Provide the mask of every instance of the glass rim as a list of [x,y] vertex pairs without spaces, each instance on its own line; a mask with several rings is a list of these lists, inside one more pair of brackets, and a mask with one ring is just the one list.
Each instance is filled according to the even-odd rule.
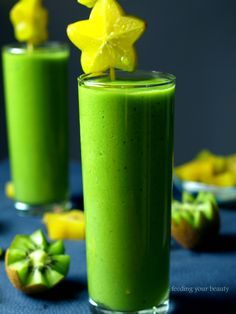
[[[62,51],[66,51],[69,50],[69,46],[67,43],[56,41],[50,41],[41,44],[34,47],[33,51],[43,51],[45,48],[45,50],[49,48],[53,49]],[[12,54],[23,54],[27,52],[28,51],[27,44],[25,43],[21,43],[15,42],[17,43],[8,44],[2,47],[2,52],[8,52]]]
[[[136,70],[132,72],[127,72],[119,70],[116,70],[116,73],[119,78],[128,79],[136,78],[140,77],[140,82],[136,81],[126,84],[122,82],[116,81],[116,85],[112,83],[113,81],[100,82],[95,80],[100,78],[109,77],[109,72],[83,74],[78,77],[78,82],[79,86],[91,87],[98,88],[110,88],[114,89],[123,88],[129,89],[130,88],[146,88],[151,87],[166,86],[175,85],[176,79],[175,75],[165,72],[150,70],[151,71],[145,70]],[[157,78],[161,78],[166,80],[163,82],[159,82],[151,81],[149,80]],[[146,84],[145,82],[146,79]]]

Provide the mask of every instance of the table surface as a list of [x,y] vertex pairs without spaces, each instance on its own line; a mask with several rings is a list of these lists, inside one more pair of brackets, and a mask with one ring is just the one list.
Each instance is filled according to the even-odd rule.
[[[192,313],[236,313],[236,207],[229,209],[220,208],[221,220],[221,232],[220,237],[212,250],[201,252],[194,252],[182,249],[173,240],[171,247],[171,278],[170,282],[171,300],[169,313],[173,314]],[[26,314],[39,313],[76,313],[83,314],[90,313],[88,299],[86,276],[85,248],[84,241],[65,241],[67,253],[71,255],[71,265],[68,277],[61,285],[43,295],[32,297],[23,294],[11,286],[4,269],[4,261],[0,260],[0,313],[9,314],[22,313]],[[29,234],[39,228],[43,228],[40,217],[21,217],[17,215],[11,200],[7,199],[4,193],[4,184],[10,178],[8,161],[2,161],[0,165],[0,245],[4,250],[8,247],[13,237],[17,234]],[[71,163],[70,172],[70,181],[72,197],[81,207],[82,201],[81,169],[79,163]]]

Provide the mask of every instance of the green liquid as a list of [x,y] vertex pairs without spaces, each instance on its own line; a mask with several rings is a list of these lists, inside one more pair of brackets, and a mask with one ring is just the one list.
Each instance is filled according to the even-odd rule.
[[[81,135],[83,181],[86,216],[86,235],[89,295],[98,304],[105,308],[120,311],[134,311],[151,308],[160,304],[168,298],[169,284],[170,211],[172,190],[173,127],[174,83],[161,86],[139,87],[141,83],[135,82],[109,82],[109,87],[95,87],[83,85],[79,86],[79,100]],[[160,79],[149,81],[143,81],[144,85],[161,83]],[[128,85],[134,83],[134,88]]]
[[38,48],[33,51],[28,51],[23,48],[5,48],[3,51],[3,62],[7,119],[11,169],[15,190],[15,200],[32,205],[45,204],[67,200],[68,196],[68,89],[67,72],[69,52],[65,47],[59,46],[46,46],[43,48]]

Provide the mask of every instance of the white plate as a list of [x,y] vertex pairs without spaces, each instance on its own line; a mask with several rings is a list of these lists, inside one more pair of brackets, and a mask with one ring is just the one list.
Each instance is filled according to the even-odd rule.
[[183,181],[178,178],[175,175],[173,180],[175,188],[181,192],[186,191],[192,194],[195,194],[201,191],[205,191],[213,193],[215,195],[217,202],[221,204],[232,203],[236,202],[236,187],[220,187],[192,181]]

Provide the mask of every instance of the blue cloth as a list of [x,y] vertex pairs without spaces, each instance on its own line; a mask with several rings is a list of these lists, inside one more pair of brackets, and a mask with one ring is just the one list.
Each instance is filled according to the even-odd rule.
[[[172,241],[171,252],[171,282],[170,284],[171,296],[170,314],[195,313],[218,313],[225,314],[236,313],[236,210],[232,209],[221,209],[222,226],[220,239],[210,251],[206,252],[194,252],[180,248],[174,241]],[[0,261],[0,313],[5,314],[22,314],[46,313],[55,314],[60,313],[67,314],[83,314],[90,313],[88,302],[88,298],[86,278],[85,247],[83,241],[66,241],[66,250],[71,256],[71,267],[68,277],[60,286],[44,295],[32,297],[23,294],[12,287],[6,275],[4,268],[4,262]],[[5,249],[8,247],[13,237],[17,234],[26,233],[30,233],[39,228],[44,228],[39,217],[21,217],[17,215],[12,202],[5,197],[4,190],[4,183],[10,179],[8,162],[2,162],[0,165],[0,246]],[[76,163],[72,163],[70,172],[71,176],[70,180],[72,195],[77,196],[72,198],[81,205],[82,195],[81,172],[80,166]],[[216,291],[216,289],[222,289],[222,291]]]

